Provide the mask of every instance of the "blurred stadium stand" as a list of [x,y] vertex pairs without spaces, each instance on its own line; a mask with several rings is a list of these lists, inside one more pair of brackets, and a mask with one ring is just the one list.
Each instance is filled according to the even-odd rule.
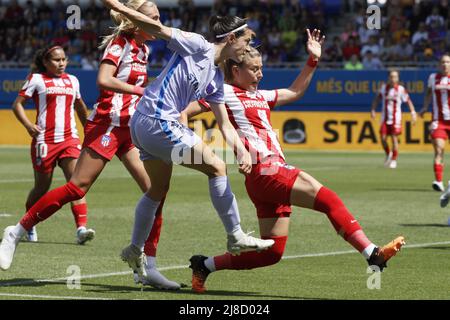
[[[429,68],[434,66],[441,55],[449,50],[450,38],[450,13],[448,0],[391,0],[382,7],[382,30],[368,30],[365,22],[367,17],[366,10],[368,3],[378,3],[374,0],[187,0],[161,0],[156,2],[160,9],[163,24],[208,35],[208,17],[214,14],[233,14],[248,18],[248,24],[256,31],[266,67],[288,68],[301,66],[307,57],[305,50],[305,28],[321,28],[327,37],[320,67],[324,69],[376,70],[393,66],[401,68]],[[45,44],[51,42],[65,47],[70,60],[70,67],[91,70],[97,68],[101,52],[98,48],[100,36],[108,34],[111,23],[108,11],[96,0],[62,1],[0,0],[0,68],[28,68],[34,52]],[[169,59],[170,53],[166,48],[164,40],[151,43],[150,67],[160,68]],[[81,30],[70,30],[66,28],[67,6],[75,3],[81,7]]]

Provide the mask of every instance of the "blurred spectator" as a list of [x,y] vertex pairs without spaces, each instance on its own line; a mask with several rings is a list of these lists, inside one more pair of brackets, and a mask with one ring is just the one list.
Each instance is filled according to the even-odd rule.
[[349,37],[354,37],[358,36],[358,32],[356,30],[354,23],[350,21],[348,21],[345,26],[345,28],[343,32],[341,33],[340,38],[342,42],[342,43],[346,43],[348,41]]
[[353,55],[357,55],[359,58],[361,48],[360,47],[356,42],[356,38],[354,37],[350,37],[345,45],[344,44],[343,51],[343,57],[345,60],[349,60]]
[[342,62],[343,60],[342,44],[339,36],[335,36],[331,45],[325,50],[324,54],[323,61],[332,62]]
[[97,70],[98,68],[98,62],[96,57],[95,54],[91,53],[90,53],[86,55],[81,59],[81,68],[84,70]]
[[373,53],[369,50],[365,52],[364,57],[362,62],[364,69],[371,70],[378,70],[383,68],[384,67],[382,63],[378,57],[373,55]]
[[173,9],[170,11],[169,18],[166,23],[167,26],[174,28],[181,28],[182,22],[179,16],[177,11],[174,9]]
[[11,0],[9,5],[7,6],[6,11],[3,18],[6,25],[10,26],[11,27],[18,27],[23,20],[24,19],[24,15],[23,8],[18,4],[17,0]]
[[377,42],[377,38],[376,36],[372,36],[369,38],[369,42],[362,47],[361,51],[361,55],[364,56],[365,56],[366,52],[370,51],[373,55],[378,56],[380,53],[380,47],[378,43]]
[[413,48],[411,44],[409,43],[409,39],[407,36],[403,36],[400,41],[400,43],[396,45],[393,49],[393,60],[398,61],[408,61],[412,59],[413,55]]
[[422,21],[419,25],[418,29],[413,35],[412,39],[412,43],[413,47],[418,41],[427,40],[428,40],[428,32],[426,29],[426,24],[423,22]]
[[444,27],[444,19],[440,14],[439,7],[435,6],[432,10],[432,14],[427,17],[425,21],[426,26],[430,26],[435,23],[436,24],[438,28],[440,28]]
[[345,63],[344,65],[344,69],[347,70],[361,70],[363,69],[363,65],[359,60],[358,56],[355,54],[353,54],[350,59],[350,60]]

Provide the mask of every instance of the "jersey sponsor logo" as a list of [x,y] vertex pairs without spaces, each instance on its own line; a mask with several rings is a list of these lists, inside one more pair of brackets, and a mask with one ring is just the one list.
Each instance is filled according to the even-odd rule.
[[270,109],[266,101],[250,100],[243,100],[242,103],[245,109],[253,108]]
[[199,82],[195,75],[191,73],[188,75],[188,79],[191,84],[193,87],[195,95],[196,100],[197,100],[201,99],[201,95],[199,89]]
[[49,83],[53,82],[53,80],[44,80],[45,83]]
[[133,63],[132,66],[132,70],[140,73],[147,73],[146,65],[145,65],[138,63]]
[[50,94],[65,95],[74,95],[74,91],[73,88],[59,87],[50,87],[46,89],[46,94]]
[[436,84],[435,88],[437,89],[435,90],[450,90],[450,84]]
[[113,56],[118,57],[121,55],[122,51],[122,47],[119,45],[117,44],[113,44],[108,50],[108,54],[109,54]]
[[101,143],[103,147],[105,147],[109,146],[109,145],[111,141],[111,137],[108,135],[106,134],[102,136]]

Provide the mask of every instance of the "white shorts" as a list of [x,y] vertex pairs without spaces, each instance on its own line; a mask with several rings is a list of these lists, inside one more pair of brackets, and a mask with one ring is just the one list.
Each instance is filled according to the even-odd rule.
[[160,159],[168,163],[179,163],[183,162],[183,157],[190,159],[191,149],[202,140],[189,128],[176,121],[171,121],[150,117],[136,111],[131,118],[130,127],[131,136],[133,144],[139,149],[141,161],[156,159]]

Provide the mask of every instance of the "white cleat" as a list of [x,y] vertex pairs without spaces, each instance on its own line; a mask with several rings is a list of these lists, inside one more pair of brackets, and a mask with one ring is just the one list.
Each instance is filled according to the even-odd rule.
[[444,186],[442,182],[443,181],[433,181],[432,186],[432,188],[436,191],[443,192],[444,190]]
[[12,263],[15,251],[18,244],[20,240],[20,237],[17,237],[12,231],[16,226],[9,226],[5,228],[1,244],[0,245],[0,269],[5,271],[9,269]]
[[34,225],[31,230],[27,232],[26,238],[28,242],[36,242],[38,241],[38,237],[36,228]]
[[397,168],[397,161],[395,160],[391,160],[391,162],[389,164],[389,168],[393,169]]
[[389,165],[390,165],[393,154],[394,153],[390,152],[389,153],[386,157],[384,164],[385,167],[389,167]]
[[123,261],[128,263],[129,267],[133,270],[133,272],[137,274],[138,283],[143,283],[142,279],[146,276],[145,265],[146,267],[146,261],[144,253],[138,248],[132,244],[124,248],[121,253],[120,256]]
[[137,273],[133,273],[134,281],[137,284],[142,284],[145,286],[151,286],[154,288],[162,290],[177,290],[181,289],[181,285],[176,282],[168,280],[165,276],[160,273],[155,267],[147,267],[146,265],[145,270],[146,274],[140,279]]
[[450,182],[449,180],[448,186],[444,193],[440,196],[440,204],[441,208],[445,208],[448,204],[450,200]]
[[76,237],[77,239],[77,243],[81,245],[85,244],[88,241],[90,241],[94,239],[95,235],[95,230],[91,229],[86,229],[85,227],[81,227],[77,229]]
[[260,251],[268,249],[274,244],[274,240],[270,239],[266,240],[261,239],[250,236],[252,232],[245,234],[239,240],[228,234],[228,240],[227,247],[228,251],[233,255],[238,255],[242,252],[251,251]]

